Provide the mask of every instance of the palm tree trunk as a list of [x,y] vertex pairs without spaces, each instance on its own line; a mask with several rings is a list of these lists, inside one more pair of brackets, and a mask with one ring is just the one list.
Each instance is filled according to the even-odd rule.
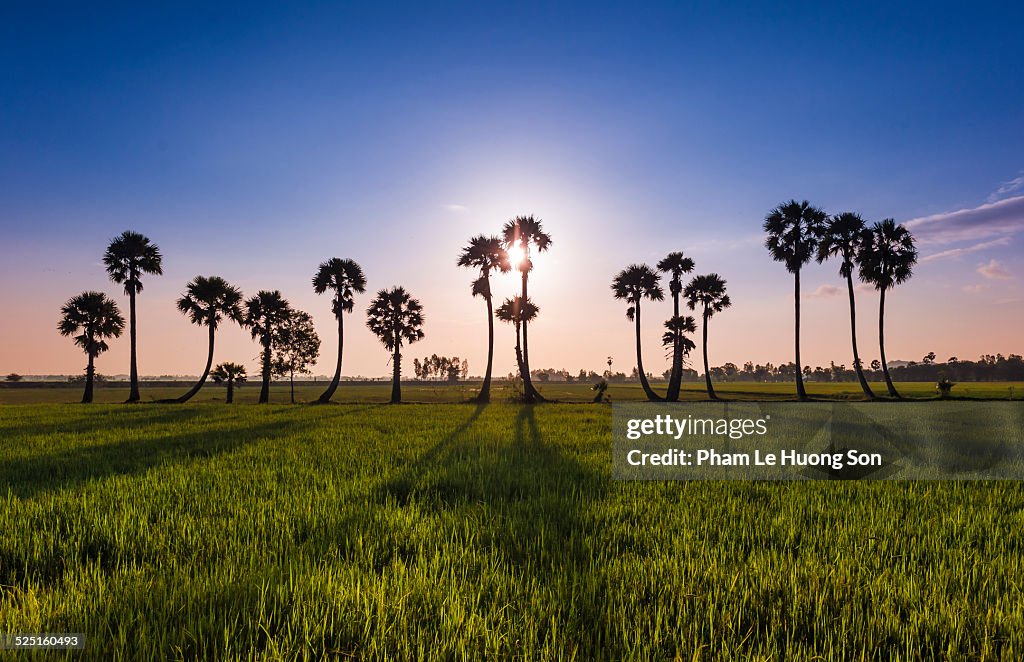
[[889,373],[884,348],[884,318],[885,296],[886,290],[884,287],[880,292],[879,327],[879,342],[881,362],[881,366],[889,395],[894,398],[900,398],[900,395],[894,386]]
[[138,402],[140,399],[137,363],[137,342],[136,319],[136,295],[134,289],[129,292],[129,323],[130,327],[129,331],[130,339],[130,393],[126,402],[131,403]]
[[233,402],[234,388],[234,384],[232,379],[228,379],[227,384],[227,389],[226,404],[232,404]]
[[342,366],[342,357],[344,337],[343,324],[343,312],[338,314],[338,340],[339,338],[338,353],[335,374],[330,384],[323,394],[318,399],[318,403],[326,403],[330,401],[339,385]]
[[202,375],[196,384],[185,394],[176,401],[179,403],[185,403],[198,393],[204,384],[210,372],[214,355],[214,349],[215,327],[211,325],[209,327],[208,357],[205,369]]
[[[528,324],[525,318],[522,321],[522,360],[520,366],[520,370],[524,385],[524,402],[528,403],[532,403],[539,399],[543,399],[533,386],[531,378],[528,357]],[[527,283],[528,279],[527,272],[523,270],[522,275],[522,284],[521,307],[525,310],[528,299],[527,292]]]
[[391,399],[391,404],[397,404],[401,402],[401,387],[400,380],[401,372],[400,363],[401,359],[400,350],[400,346],[396,341],[393,357],[393,379]]
[[650,401],[661,401],[662,399],[653,391],[648,382],[644,370],[642,362],[641,322],[640,319],[640,303],[636,300],[635,305],[636,348],[637,354],[637,367],[639,379],[643,389],[647,397]]
[[259,404],[265,404],[269,402],[269,392],[271,372],[271,339],[269,333],[263,338],[262,368],[261,373],[262,380],[259,400]]
[[492,300],[490,294],[486,298],[488,318],[488,350],[486,370],[482,387],[477,399],[477,403],[490,403],[490,390],[492,375],[492,369],[494,342],[494,320]]
[[94,355],[90,353],[88,356],[86,375],[85,391],[81,402],[87,404],[93,402],[94,380]]
[[848,273],[846,277],[848,285],[851,325],[851,335],[855,370],[862,390],[869,399],[874,399],[874,394],[867,382],[862,367],[857,345],[856,326],[856,314],[855,295],[852,274]]
[[796,381],[797,395],[800,400],[808,400],[802,376],[802,368],[800,358],[800,272],[798,268],[795,274],[795,288],[794,292],[795,302],[795,353]]
[[710,374],[708,355],[708,331],[709,311],[706,307],[704,310],[702,330],[703,338],[703,358],[706,386],[709,399],[714,400],[718,399],[714,390]]
[[[666,400],[674,402],[678,400],[681,384],[682,356],[681,329],[676,329],[674,333],[673,346],[673,358],[669,384],[667,393]],[[676,291],[673,295],[673,319],[678,321],[679,315],[679,297],[678,288],[674,287]]]

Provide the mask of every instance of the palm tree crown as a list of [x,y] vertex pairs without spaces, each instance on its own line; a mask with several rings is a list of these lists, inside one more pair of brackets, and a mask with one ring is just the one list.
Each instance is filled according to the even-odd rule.
[[211,377],[215,383],[230,383],[237,384],[247,381],[247,371],[244,365],[231,362],[225,362],[217,365],[211,373]]
[[286,321],[291,308],[289,304],[278,290],[270,291],[262,290],[246,301],[244,314],[243,323],[249,330],[254,339],[269,340],[279,325]]
[[823,211],[811,205],[805,200],[801,202],[792,199],[769,212],[764,221],[763,227],[768,236],[765,243],[774,260],[785,263],[787,270],[795,273],[815,255],[820,237],[823,233],[827,216]]
[[677,337],[681,344],[681,351],[684,356],[696,348],[696,343],[685,334],[691,334],[696,332],[696,322],[693,316],[675,316],[664,322],[664,326],[667,330],[663,333],[662,340],[663,346],[674,348]]
[[503,227],[503,238],[506,248],[511,248],[517,246],[523,250],[523,259],[518,265],[512,265],[522,272],[526,273],[532,270],[532,261],[530,257],[530,250],[533,246],[539,253],[548,250],[552,242],[551,236],[543,230],[542,221],[531,215],[517,216],[505,223]]
[[333,290],[335,294],[332,311],[336,317],[340,317],[343,312],[351,312],[354,307],[354,293],[365,293],[366,283],[366,278],[360,265],[351,259],[332,258],[320,264],[317,272],[312,281],[314,291],[318,294],[323,294],[329,290]]
[[495,236],[478,235],[470,239],[469,244],[463,248],[457,262],[458,266],[479,269],[480,275],[473,283],[472,292],[474,296],[480,296],[487,298],[491,296],[489,274],[494,271],[505,273],[509,272],[512,267],[508,254],[504,247],[502,239]]
[[625,300],[632,305],[628,308],[626,314],[628,319],[632,321],[638,305],[643,298],[659,301],[664,298],[664,292],[660,285],[660,275],[646,265],[633,264],[622,270],[613,280],[612,288],[615,298]]
[[709,317],[731,306],[731,301],[726,291],[726,281],[716,273],[695,276],[685,288],[683,294],[687,301],[688,308],[695,311],[699,305],[705,315]]
[[382,289],[378,293],[367,310],[367,326],[381,341],[388,350],[393,351],[405,342],[410,344],[424,338],[422,327],[424,320],[421,303],[413,297],[402,287],[395,287],[390,290]]
[[541,309],[528,299],[525,305],[521,305],[522,299],[518,296],[511,298],[506,298],[502,304],[495,310],[495,315],[499,320],[517,325],[521,324],[524,321],[529,322],[536,318]]
[[658,262],[657,267],[661,272],[667,272],[671,274],[670,287],[670,293],[677,296],[681,291],[682,286],[681,281],[682,274],[691,272],[694,268],[694,262],[691,258],[685,257],[682,252],[672,252]]
[[913,236],[905,226],[896,224],[893,218],[888,218],[874,225],[862,235],[863,249],[860,254],[860,276],[863,281],[873,284],[877,290],[886,290],[904,282],[912,276],[913,268],[917,261],[917,252]]
[[143,235],[133,231],[126,231],[111,241],[104,254],[103,261],[111,281],[124,285],[125,294],[132,295],[142,291],[143,287],[140,276],[144,274],[162,275],[162,258],[159,248]]
[[69,299],[61,308],[62,317],[58,325],[59,333],[64,336],[73,336],[74,342],[92,357],[98,356],[109,348],[104,339],[120,337],[126,323],[116,303],[102,292],[88,291]]
[[231,285],[224,279],[218,276],[197,276],[187,285],[185,293],[177,300],[177,307],[184,314],[188,315],[193,324],[210,327],[215,329],[225,317],[240,324],[244,321],[241,306],[243,295],[239,289]]
[[861,216],[855,213],[846,212],[834,216],[829,220],[823,230],[817,250],[817,261],[821,263],[833,257],[840,257],[841,261],[839,274],[844,278],[850,276],[853,272],[864,237],[865,223]]

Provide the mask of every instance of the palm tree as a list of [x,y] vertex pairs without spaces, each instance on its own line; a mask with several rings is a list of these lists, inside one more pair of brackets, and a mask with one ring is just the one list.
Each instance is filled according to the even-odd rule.
[[865,228],[865,221],[856,213],[846,212],[832,217],[828,222],[818,247],[817,260],[819,264],[832,257],[841,257],[839,274],[847,280],[850,312],[851,336],[855,371],[864,394],[871,399],[875,397],[865,377],[857,346],[855,294],[853,280],[853,271],[859,259]]
[[[523,301],[529,301],[528,290],[528,274],[532,270],[531,247],[535,248],[537,252],[544,252],[549,248],[552,242],[551,238],[543,229],[541,221],[530,216],[517,216],[507,222],[503,228],[503,238],[506,248],[517,253],[514,266],[521,272],[521,297]],[[524,385],[524,399],[527,403],[545,399],[533,386],[530,374],[528,347],[528,320],[522,319],[522,359],[520,370]]]
[[708,327],[709,319],[715,314],[731,306],[731,299],[726,293],[726,281],[715,273],[695,276],[686,287],[684,291],[688,307],[692,310],[696,310],[698,305],[702,308],[702,348],[706,386],[709,398],[713,400],[717,400],[711,380],[708,355]]
[[680,321],[680,295],[682,291],[682,285],[681,278],[683,274],[691,272],[694,268],[693,260],[684,256],[682,252],[672,252],[660,261],[657,266],[660,271],[671,273],[670,286],[670,292],[673,298],[673,318],[666,322],[666,326],[673,335],[672,346],[672,365],[666,400],[677,402],[681,384],[684,351],[683,338],[684,321]]
[[208,328],[208,357],[204,371],[196,384],[186,393],[177,399],[177,403],[185,403],[198,393],[204,384],[210,372],[214,355],[215,332],[219,324],[225,317],[242,325],[243,321],[241,307],[243,296],[241,291],[219,276],[197,276],[187,285],[185,293],[177,301],[178,310],[189,316],[191,323]]
[[367,326],[381,341],[387,349],[393,353],[393,378],[391,404],[401,403],[401,347],[404,341],[411,344],[425,337],[422,328],[424,320],[421,303],[401,287],[395,287],[390,290],[380,290],[367,310]]
[[74,336],[74,342],[87,353],[88,358],[85,387],[82,403],[91,403],[93,399],[95,368],[95,357],[109,349],[105,339],[120,337],[126,323],[115,302],[101,292],[87,291],[68,300],[61,309],[62,317],[58,325],[59,333],[64,336]]
[[516,343],[515,348],[517,364],[522,374],[523,362],[521,343],[521,328],[523,324],[536,318],[540,311],[539,307],[527,300],[524,306],[520,295],[513,298],[506,298],[495,312],[495,316],[500,320],[514,325],[516,332]]
[[508,254],[498,237],[480,235],[472,238],[459,257],[458,266],[479,269],[480,275],[472,284],[472,296],[481,296],[487,304],[488,332],[488,350],[486,372],[477,402],[486,403],[490,401],[494,341],[493,308],[490,275],[494,269],[504,274],[512,270]]
[[226,400],[226,404],[233,404],[234,387],[247,381],[247,372],[245,366],[231,362],[226,362],[217,365],[211,374],[212,379],[216,383],[224,383],[227,389]]
[[287,319],[292,309],[279,290],[270,291],[262,290],[245,302],[243,325],[249,329],[253,338],[258,339],[262,346],[261,367],[261,389],[259,399],[260,405],[269,402],[269,389],[272,370],[272,351],[275,335],[278,329]]
[[644,391],[650,401],[659,401],[663,399],[652,390],[647,380],[642,361],[642,356],[640,303],[644,298],[657,301],[664,299],[664,293],[659,283],[660,275],[645,264],[633,264],[624,269],[615,277],[611,286],[616,299],[626,300],[630,305],[626,313],[628,319],[635,322],[636,337],[637,367],[639,378]]
[[893,287],[906,281],[912,276],[912,270],[917,261],[917,252],[912,234],[902,225],[897,225],[893,219],[888,218],[874,225],[864,233],[862,249],[860,253],[860,278],[866,282],[873,284],[880,293],[879,324],[879,343],[882,369],[889,395],[895,398],[900,397],[892,382],[887,366],[884,349],[884,313],[886,292]]
[[[687,334],[696,333],[696,320],[691,316],[674,316],[664,322],[666,330],[663,334],[662,339],[663,346],[671,349],[670,356],[674,357],[678,346],[680,357],[680,382],[684,359],[696,346]],[[674,401],[678,400],[678,393]]]
[[356,262],[350,259],[331,258],[320,265],[312,281],[316,294],[322,294],[331,289],[334,293],[332,310],[338,324],[338,353],[335,374],[329,386],[317,401],[324,404],[330,401],[339,385],[341,375],[344,338],[344,330],[343,317],[345,312],[352,312],[354,305],[354,293],[364,293],[366,286],[366,279],[362,269]]
[[773,259],[784,263],[788,271],[794,275],[795,323],[794,327],[796,378],[797,394],[800,400],[806,400],[807,396],[803,381],[800,357],[800,269],[815,255],[819,240],[824,230],[826,215],[822,210],[812,206],[805,200],[801,202],[791,200],[773,209],[765,218],[763,228],[768,234],[765,244],[771,254]]
[[140,400],[137,359],[136,295],[144,289],[141,280],[141,274],[162,275],[162,258],[159,248],[143,235],[132,231],[125,231],[111,241],[106,250],[103,259],[108,275],[113,282],[123,284],[125,293],[129,298],[130,366],[130,392],[127,402],[136,402]]

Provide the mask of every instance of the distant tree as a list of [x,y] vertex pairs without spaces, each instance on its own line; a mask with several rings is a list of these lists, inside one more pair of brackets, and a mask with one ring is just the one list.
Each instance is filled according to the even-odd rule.
[[20,382],[23,378],[21,374],[15,373],[11,373],[5,376],[5,380],[8,382]]
[[468,245],[464,247],[458,259],[458,266],[477,269],[480,275],[472,283],[472,295],[483,297],[487,306],[488,332],[488,349],[486,369],[480,392],[477,397],[477,402],[484,403],[490,402],[490,387],[491,383],[494,343],[493,304],[490,277],[492,272],[508,273],[512,268],[507,251],[499,237],[479,235],[471,239]]
[[380,290],[367,310],[367,326],[393,355],[393,377],[391,403],[401,403],[401,349],[403,342],[411,344],[420,340],[425,336],[422,328],[424,320],[421,303],[401,287],[395,287],[389,290]]
[[624,300],[630,304],[626,313],[628,319],[635,322],[636,344],[638,376],[643,389],[649,400],[654,401],[664,400],[655,393],[650,386],[643,368],[642,355],[640,303],[644,299],[649,299],[655,301],[661,301],[664,297],[664,293],[659,283],[660,275],[645,264],[634,264],[625,268],[613,279],[612,288],[613,294],[616,299]]
[[881,370],[881,362],[876,359],[871,361],[871,366],[872,370],[877,371]]
[[784,263],[788,271],[794,275],[795,324],[794,329],[796,372],[794,373],[798,398],[806,401],[807,395],[803,382],[800,361],[800,270],[815,254],[825,227],[826,213],[805,201],[791,200],[780,205],[767,214],[763,224],[764,231],[768,234],[765,244],[773,259]]
[[221,321],[226,318],[239,324],[243,322],[241,307],[243,296],[240,290],[231,285],[221,277],[215,276],[208,277],[197,276],[187,285],[185,293],[177,300],[177,308],[184,314],[188,315],[193,324],[208,327],[208,358],[203,372],[197,383],[186,393],[179,398],[176,402],[185,403],[198,393],[204,384],[211,370],[214,355],[215,333]]
[[227,389],[226,398],[226,404],[233,404],[234,388],[247,381],[247,372],[244,366],[236,363],[228,362],[218,364],[211,374],[213,381],[219,384],[224,383]]
[[290,390],[290,402],[295,405],[294,379],[295,374],[307,374],[319,355],[320,339],[315,329],[312,318],[308,313],[291,308],[282,322],[276,327],[273,345],[272,374],[289,380]]
[[[517,216],[507,222],[503,228],[503,239],[507,250],[515,248],[521,253],[521,258],[513,266],[521,272],[521,300],[529,304],[528,287],[528,275],[533,267],[531,249],[541,252],[547,251],[552,242],[551,237],[544,230],[541,221],[530,216]],[[524,316],[521,322],[521,355],[520,370],[524,386],[524,401],[529,403],[545,399],[533,386],[530,375],[528,347],[528,317]]]
[[522,372],[524,362],[521,341],[521,331],[524,324],[534,319],[540,313],[540,308],[527,299],[524,306],[520,295],[513,298],[506,298],[502,304],[495,312],[495,316],[500,320],[514,325],[516,333],[516,342],[515,349],[517,364]]
[[930,352],[924,356],[922,360],[923,364],[933,364],[936,358],[935,352]]
[[278,328],[286,322],[292,309],[279,290],[270,291],[262,290],[245,302],[243,325],[248,328],[253,338],[259,341],[261,346],[261,389],[258,402],[264,404],[269,402],[269,389],[272,372],[272,351]]
[[354,307],[354,294],[365,292],[366,279],[361,266],[351,259],[342,259],[334,257],[320,264],[317,272],[312,281],[314,291],[318,294],[323,294],[329,290],[333,291],[332,311],[338,323],[338,353],[335,373],[328,387],[317,401],[324,404],[330,401],[339,385],[341,374],[344,339],[344,313],[351,313]]
[[85,382],[85,388],[82,403],[91,403],[93,399],[96,357],[108,349],[106,339],[120,337],[126,323],[115,302],[101,292],[87,291],[68,300],[61,309],[62,317],[57,327],[61,335],[73,337],[75,343],[85,351],[88,357]]
[[731,306],[731,300],[726,291],[726,281],[716,274],[712,273],[694,277],[687,285],[684,291],[688,307],[692,310],[696,310],[699,306],[702,316],[702,348],[706,386],[709,398],[713,400],[717,399],[712,383],[708,357],[708,328],[710,318],[715,314]]
[[143,274],[162,275],[162,258],[159,248],[143,235],[132,231],[125,231],[110,242],[103,257],[103,261],[110,279],[115,283],[123,284],[125,293],[129,298],[130,366],[130,392],[127,402],[134,403],[140,401],[137,353],[136,295],[143,290],[141,278]]
[[683,332],[685,321],[675,321],[680,319],[680,297],[682,293],[682,275],[691,272],[694,268],[693,260],[684,256],[682,252],[671,252],[657,264],[659,270],[670,274],[669,288],[673,299],[673,317],[666,323],[667,333],[672,335],[672,355],[671,374],[668,379],[667,395],[665,399],[669,401],[677,401],[680,390],[684,355],[690,350],[686,350]]

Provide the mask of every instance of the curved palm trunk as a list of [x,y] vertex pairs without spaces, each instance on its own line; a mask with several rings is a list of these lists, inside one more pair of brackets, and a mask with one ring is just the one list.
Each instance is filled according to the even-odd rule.
[[[665,399],[669,401],[678,401],[681,385],[682,355],[681,330],[677,329],[674,333],[672,369],[666,397]],[[673,295],[673,306],[674,314],[673,319],[679,319],[679,297],[678,288],[674,287],[676,291]]]
[[343,321],[343,313],[338,315],[338,337],[339,341],[338,348],[338,353],[335,373],[331,382],[328,387],[318,399],[318,403],[326,403],[330,401],[337,389],[340,381],[344,338]]
[[642,362],[642,352],[640,310],[640,303],[636,300],[635,305],[636,349],[637,353],[637,365],[638,375],[643,389],[648,399],[652,401],[660,401],[663,399],[654,392],[648,383]]
[[705,308],[703,316],[703,327],[702,331],[703,339],[703,357],[706,387],[708,395],[711,400],[718,400],[717,396],[714,390],[710,375],[708,355],[708,332],[709,310]]
[[232,378],[227,381],[227,387],[226,404],[233,404],[234,387],[234,382]]
[[136,319],[136,296],[134,290],[129,293],[129,321],[130,327],[129,331],[130,339],[130,393],[126,402],[131,403],[138,402],[140,399],[137,364],[137,342]]
[[400,364],[401,360],[400,349],[400,344],[396,342],[393,357],[393,380],[390,404],[397,404],[401,402],[401,386],[400,379],[401,371]]
[[851,335],[855,370],[862,390],[869,399],[874,399],[875,395],[868,384],[863,371],[857,345],[856,326],[856,309],[854,287],[851,273],[847,275],[851,324]]
[[263,339],[262,344],[263,344],[261,384],[261,389],[258,404],[265,404],[269,402],[269,391],[271,372],[271,339],[269,333]]
[[94,376],[95,372],[94,367],[94,355],[90,353],[88,356],[88,360],[86,374],[85,390],[83,396],[82,403],[87,404],[93,402],[94,384]]
[[[522,358],[520,369],[524,384],[524,400],[527,404],[537,401],[545,400],[533,385],[530,373],[528,357],[528,322],[523,318],[522,325]],[[522,303],[524,308],[528,300],[527,289],[528,276],[526,271],[522,271]]]
[[797,395],[800,400],[808,400],[802,376],[802,367],[800,359],[800,273],[799,269],[795,273],[795,288],[794,292],[795,300],[795,353],[796,381]]
[[486,297],[488,320],[488,350],[486,370],[483,383],[479,394],[477,398],[477,403],[490,403],[490,390],[492,375],[492,369],[494,342],[494,326],[493,322],[494,318],[492,300],[490,296]]
[[891,397],[900,398],[901,396],[895,388],[891,379],[888,369],[884,349],[884,317],[885,297],[886,289],[882,288],[880,294],[879,327],[879,343],[882,369],[888,392]]
[[214,355],[214,347],[215,327],[211,325],[209,328],[209,340],[208,357],[204,372],[196,384],[185,394],[177,399],[177,403],[185,403],[198,393],[204,384],[210,372]]

